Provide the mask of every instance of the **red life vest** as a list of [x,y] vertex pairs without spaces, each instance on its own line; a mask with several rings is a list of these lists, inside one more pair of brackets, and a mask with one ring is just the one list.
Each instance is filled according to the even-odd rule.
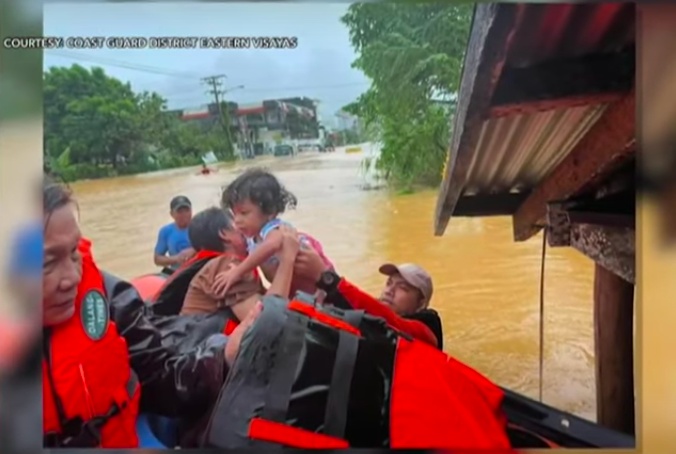
[[84,239],[80,242],[79,250],[82,255],[82,276],[75,302],[75,314],[70,320],[51,328],[51,332],[46,336],[42,362],[43,384],[43,425],[44,443],[49,447],[64,447],[138,448],[138,439],[135,428],[140,396],[140,388],[137,377],[130,367],[126,341],[118,332],[115,325],[111,320],[103,278],[92,258],[90,241]]
[[191,265],[200,260],[209,259],[220,256],[222,252],[213,251],[209,250],[200,250],[188,260],[181,265],[175,272],[176,273],[183,269],[190,267]]

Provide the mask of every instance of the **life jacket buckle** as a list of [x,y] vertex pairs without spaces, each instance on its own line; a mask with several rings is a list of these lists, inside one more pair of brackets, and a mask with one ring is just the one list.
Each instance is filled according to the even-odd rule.
[[63,426],[63,431],[62,435],[49,435],[50,439],[56,441],[57,447],[90,448],[100,447],[102,438],[101,433],[101,429],[106,422],[121,411],[120,407],[115,403],[105,415],[93,418],[85,422],[80,416],[69,419]]
[[68,420],[63,426],[63,432],[60,436],[56,435],[57,443],[57,447],[90,448],[94,448],[100,446],[101,441],[101,437],[99,429],[96,425],[98,421],[93,419],[85,423],[81,417],[75,417]]

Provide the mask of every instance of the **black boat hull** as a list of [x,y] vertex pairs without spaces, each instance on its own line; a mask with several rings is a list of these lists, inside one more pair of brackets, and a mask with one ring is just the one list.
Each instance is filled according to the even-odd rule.
[[505,394],[503,409],[509,421],[509,436],[514,448],[619,448],[632,449],[636,447],[635,437],[606,428],[598,424],[584,419],[541,403],[505,388],[501,388]]

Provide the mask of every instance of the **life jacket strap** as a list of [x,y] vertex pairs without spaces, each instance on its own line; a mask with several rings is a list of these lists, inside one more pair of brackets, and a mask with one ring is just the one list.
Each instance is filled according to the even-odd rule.
[[[359,336],[347,331],[340,330],[339,339],[327,400],[323,434],[339,438],[344,438],[346,429],[350,394],[353,375],[359,348]],[[343,319],[358,330],[364,315],[364,311],[345,312]]]
[[[281,340],[278,345],[277,362],[271,377],[262,414],[263,420],[279,423],[285,423],[293,385],[309,321],[313,319],[320,322],[324,322],[340,330],[325,412],[323,434],[341,440],[345,435],[346,430],[352,380],[359,349],[360,332],[359,327],[365,315],[364,311],[346,311],[336,310],[325,312],[315,308],[311,295],[299,293],[290,304]],[[298,302],[299,296],[306,297]]]
[[120,407],[115,403],[105,415],[93,418],[85,422],[79,416],[72,418],[64,423],[60,433],[52,433],[46,434],[43,438],[43,443],[44,447],[52,447],[56,448],[60,447],[73,448],[93,448],[100,447],[101,443],[101,430],[108,420],[117,415],[120,411]]
[[[101,430],[109,420],[119,414],[127,405],[129,400],[131,400],[139,384],[139,379],[135,372],[131,370],[129,379],[126,385],[126,390],[128,398],[121,404],[113,403],[106,414],[94,417],[85,422],[79,415],[64,421],[65,417],[63,411],[60,397],[56,394],[53,388],[55,401],[59,403],[60,413],[62,416],[61,431],[48,433],[43,436],[43,447],[48,448],[70,447],[75,448],[95,448],[100,447],[102,439],[101,436]],[[50,373],[47,378],[53,386],[53,378]]]
[[289,310],[278,349],[277,361],[271,375],[262,413],[262,417],[270,421],[282,423],[286,422],[287,413],[291,398],[292,390],[301,355],[309,318]]

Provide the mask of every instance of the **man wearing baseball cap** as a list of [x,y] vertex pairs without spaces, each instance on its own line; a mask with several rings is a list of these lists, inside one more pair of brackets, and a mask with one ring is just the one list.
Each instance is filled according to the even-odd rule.
[[399,315],[406,318],[419,320],[430,328],[437,338],[441,349],[443,340],[441,321],[435,310],[428,308],[433,292],[433,286],[432,279],[428,272],[419,265],[408,263],[398,265],[387,263],[379,267],[379,272],[388,278],[379,300],[389,306]]
[[183,195],[177,195],[170,202],[170,214],[174,221],[160,228],[154,252],[154,262],[157,266],[164,267],[167,272],[171,272],[180,266],[183,262],[191,257],[195,252],[191,246],[188,234],[188,227],[192,218],[192,205],[189,199]]

